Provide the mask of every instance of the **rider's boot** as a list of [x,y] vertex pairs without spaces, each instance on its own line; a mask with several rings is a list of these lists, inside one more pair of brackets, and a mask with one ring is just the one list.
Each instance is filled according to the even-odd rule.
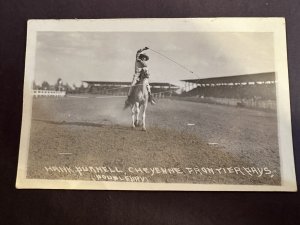
[[153,105],[157,104],[156,103],[156,102],[151,93],[149,91],[149,97],[148,101]]

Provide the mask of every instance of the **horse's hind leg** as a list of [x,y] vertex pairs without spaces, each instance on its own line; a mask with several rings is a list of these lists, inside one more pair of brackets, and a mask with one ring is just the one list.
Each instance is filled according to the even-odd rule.
[[143,107],[142,122],[142,130],[145,131],[146,131],[145,119],[146,117],[146,110],[147,104],[144,104]]
[[136,111],[135,113],[136,109],[135,111],[136,106],[134,104],[131,109],[132,113],[132,128],[135,128],[135,115]]
[[136,111],[135,116],[135,126],[137,126],[137,128],[140,124],[139,123],[139,118],[140,108],[139,103],[136,103],[136,109],[135,113]]
[[138,120],[140,108],[139,110],[139,104],[137,103],[135,103],[132,108],[132,127],[134,128],[139,125]]

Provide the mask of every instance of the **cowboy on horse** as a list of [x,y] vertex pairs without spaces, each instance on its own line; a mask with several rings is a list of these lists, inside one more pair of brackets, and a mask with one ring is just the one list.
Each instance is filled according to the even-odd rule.
[[[137,83],[140,79],[140,77],[142,74],[146,74],[149,78],[149,73],[146,62],[147,61],[149,60],[149,56],[143,51],[150,49],[147,47],[138,50],[136,54],[135,67],[135,72],[133,76],[133,78],[130,89],[129,89],[127,101],[126,99],[125,104],[125,108],[129,107],[133,88]],[[154,105],[156,103],[151,93],[151,91],[149,83],[146,84],[146,85],[148,93],[149,93],[149,102]]]

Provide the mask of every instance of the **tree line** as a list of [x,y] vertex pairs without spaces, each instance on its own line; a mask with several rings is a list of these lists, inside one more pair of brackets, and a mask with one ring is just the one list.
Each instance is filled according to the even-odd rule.
[[74,84],[72,86],[67,83],[63,83],[62,79],[60,77],[56,82],[55,84],[50,84],[49,82],[45,81],[43,81],[40,85],[38,84],[34,81],[32,86],[33,90],[46,90],[61,91],[65,91],[68,93],[83,93],[87,91],[87,87],[86,89],[82,83],[79,87]]

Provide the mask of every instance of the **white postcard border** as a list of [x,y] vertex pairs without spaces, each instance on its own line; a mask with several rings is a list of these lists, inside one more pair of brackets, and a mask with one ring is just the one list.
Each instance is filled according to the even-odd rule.
[[[16,187],[21,188],[62,189],[78,189],[101,190],[105,189],[114,190],[162,190],[213,191],[297,191],[293,153],[290,109],[289,88],[287,64],[286,42],[285,31],[285,18],[190,18],[188,19],[116,19],[94,20],[29,20],[28,23],[25,72],[24,85],[23,108],[22,127],[21,134],[18,169]],[[26,179],[26,172],[30,134],[32,106],[32,100],[31,85],[34,79],[34,70],[36,42],[36,36],[38,31],[60,31],[66,32],[71,31],[94,32],[155,32],[222,32],[274,32],[275,66],[275,72],[277,80],[277,104],[278,126],[280,159],[281,169],[282,185],[278,186],[268,185],[238,185],[204,184],[184,184],[174,183],[170,184],[152,183],[137,183],[115,182],[60,180]]]

